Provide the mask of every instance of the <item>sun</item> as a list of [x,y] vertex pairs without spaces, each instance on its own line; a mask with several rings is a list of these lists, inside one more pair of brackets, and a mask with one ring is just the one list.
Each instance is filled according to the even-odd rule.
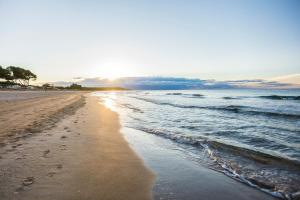
[[133,66],[132,66],[125,62],[107,62],[102,65],[101,70],[100,76],[103,78],[105,78],[111,81],[113,81],[121,77],[135,76],[134,75],[136,70],[134,70]]
[[106,72],[101,73],[101,77],[107,79],[111,81],[113,81],[121,77],[127,76],[125,72],[120,72],[119,69],[113,70],[108,69],[106,70],[104,71]]
[[121,74],[112,72],[113,73],[106,72],[104,73],[102,73],[101,77],[102,77],[109,80],[109,81],[113,81],[123,76]]

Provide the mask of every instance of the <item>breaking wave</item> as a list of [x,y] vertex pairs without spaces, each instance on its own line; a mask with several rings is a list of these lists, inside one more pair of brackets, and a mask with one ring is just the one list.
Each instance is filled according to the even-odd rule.
[[279,198],[286,199],[294,199],[299,194],[300,176],[300,163],[299,161],[288,158],[281,157],[246,148],[224,143],[218,141],[210,140],[204,137],[195,137],[159,130],[152,129],[141,127],[130,127],[138,130],[166,138],[181,144],[191,145],[204,151],[206,154],[213,162],[212,168],[240,181],[257,188]]
[[266,99],[279,100],[300,100],[300,96],[286,96],[274,95],[270,95],[268,96],[260,96],[258,97]]

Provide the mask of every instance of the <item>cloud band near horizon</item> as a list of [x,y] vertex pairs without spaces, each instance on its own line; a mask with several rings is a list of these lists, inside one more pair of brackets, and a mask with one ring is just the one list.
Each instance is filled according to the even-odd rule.
[[245,80],[238,80],[220,81],[212,80],[192,79],[188,78],[168,77],[125,77],[112,80],[107,79],[98,77],[92,78],[75,77],[73,81],[65,81],[51,82],[56,86],[67,86],[73,83],[76,83],[86,87],[123,87],[128,89],[147,90],[174,90],[197,89],[239,89],[243,88],[274,89],[300,89],[300,84],[296,84],[276,81],[277,80],[265,80],[261,79]]

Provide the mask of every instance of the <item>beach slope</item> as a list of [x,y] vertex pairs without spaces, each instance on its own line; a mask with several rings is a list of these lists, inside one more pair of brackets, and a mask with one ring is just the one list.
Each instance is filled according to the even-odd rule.
[[[152,172],[145,167],[142,160],[137,156],[119,132],[120,126],[117,114],[111,111],[102,105],[93,97],[85,95],[85,105],[78,105],[82,99],[82,94],[69,94],[62,99],[74,98],[77,99],[68,104],[57,103],[57,107],[62,106],[61,109],[66,108],[71,105],[72,109],[73,115],[60,115],[61,111],[53,112],[47,112],[47,108],[43,108],[40,112],[42,112],[47,121],[54,121],[50,128],[44,129],[44,122],[35,122],[40,124],[36,134],[14,140],[7,141],[7,139],[11,133],[15,139],[16,135],[27,134],[31,129],[25,130],[20,132],[22,126],[18,125],[18,133],[12,131],[8,135],[2,131],[2,142],[0,162],[0,197],[4,199],[98,199],[104,199],[108,200],[112,199],[152,199],[151,192],[154,176]],[[47,105],[47,98],[50,98],[49,103],[55,102],[54,98],[61,98],[55,95],[50,97],[37,97],[33,99],[20,100],[16,101],[19,103],[23,101],[25,105],[31,106],[33,101],[43,101],[43,104]],[[1,119],[6,119],[12,116],[12,112],[16,112],[11,106],[10,109],[1,113]],[[15,119],[17,124],[22,118],[22,114],[25,119],[27,114],[18,112],[19,118]],[[30,128],[34,127],[31,120],[27,120]],[[28,113],[32,113],[40,107],[38,106]],[[1,106],[2,111],[9,107]],[[9,100],[6,104],[13,104]]]

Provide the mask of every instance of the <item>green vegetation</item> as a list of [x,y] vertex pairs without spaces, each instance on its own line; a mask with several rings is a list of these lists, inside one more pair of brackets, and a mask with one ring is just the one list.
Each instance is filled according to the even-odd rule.
[[41,86],[43,90],[50,90],[56,88],[54,86],[48,83],[46,83]]
[[29,86],[30,80],[36,80],[37,76],[29,70],[21,68],[21,67],[10,66],[6,68],[3,68],[1,65],[0,68],[0,79],[6,80],[4,82],[0,82],[1,86],[5,87],[14,85],[18,85],[22,87],[26,87]]
[[128,90],[128,89],[120,87],[84,87],[78,84],[74,83],[73,83],[69,86],[65,87],[61,86],[55,86],[51,84],[47,83],[46,83],[41,86],[36,86],[36,89],[51,90],[70,90],[87,91],[119,91]]
[[119,87],[83,87],[79,90],[88,91],[117,91],[130,90],[125,88]]
[[2,68],[2,66],[0,66],[0,79],[4,79],[8,81],[11,80],[12,80],[11,73],[8,69]]
[[59,89],[69,90],[73,90],[88,91],[115,91],[128,90],[128,89],[120,87],[84,87],[78,84],[72,83],[74,84],[72,84],[68,87],[55,87]]
[[69,89],[74,90],[81,90],[82,88],[82,86],[78,84],[73,83],[73,85],[72,83],[70,87],[69,85]]

